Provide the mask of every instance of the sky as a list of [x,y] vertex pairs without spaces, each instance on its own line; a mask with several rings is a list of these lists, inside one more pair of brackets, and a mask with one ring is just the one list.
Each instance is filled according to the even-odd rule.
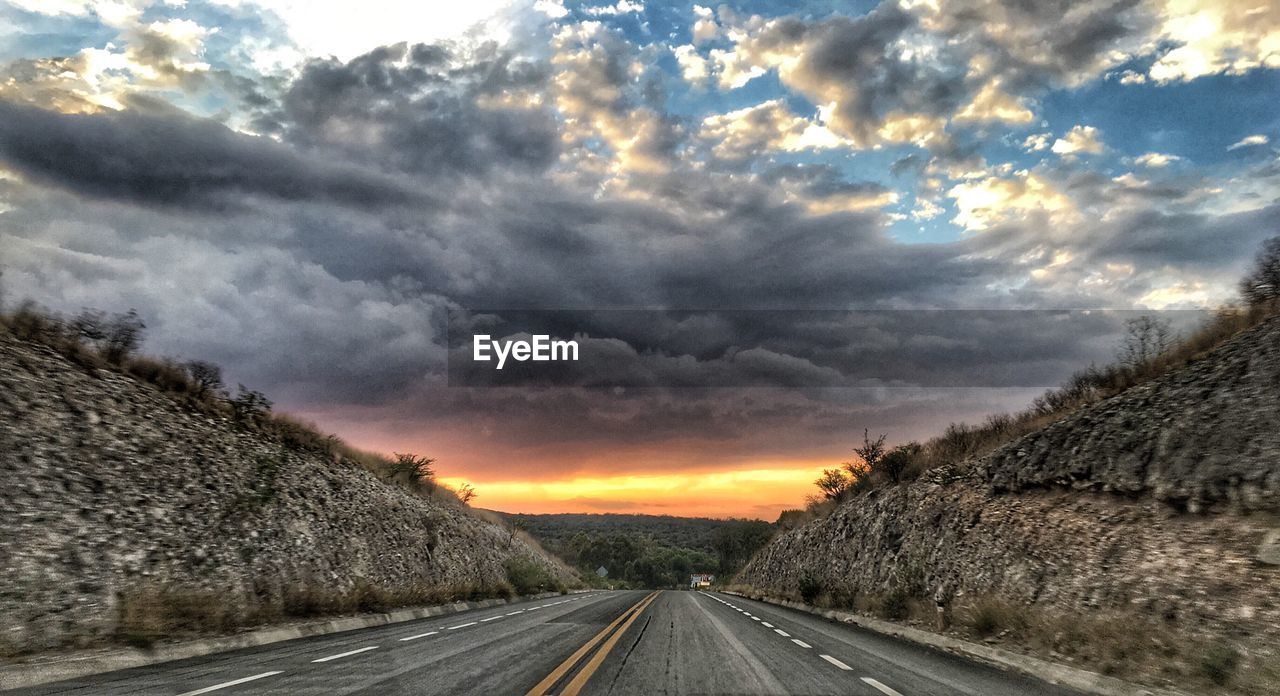
[[[865,428],[901,442],[1022,405],[1106,348],[1099,333],[1052,323],[977,324],[958,337],[920,326],[894,334],[852,319],[840,330],[814,323],[812,311],[968,311],[1208,309],[1227,301],[1261,241],[1280,232],[1280,4],[1272,0],[1044,0],[757,1],[710,5],[650,0],[427,3],[401,0],[319,4],[290,0],[11,0],[0,5],[0,288],[9,306],[26,297],[56,311],[137,309],[147,322],[149,352],[219,362],[229,379],[267,393],[278,405],[365,449],[433,456],[445,482],[474,484],[483,507],[525,512],[580,511],[766,517],[802,504],[820,470],[847,460]],[[621,329],[599,316],[580,330],[625,365],[646,364],[671,379],[642,386],[465,387],[448,383],[450,312],[481,320],[496,310],[674,310],[708,311]],[[956,386],[873,373],[904,354],[980,377]],[[1003,382],[966,359],[996,346]],[[710,387],[678,384],[691,369],[726,381]],[[745,323],[726,320],[717,310],[769,310]],[[765,386],[735,379],[765,373]]]

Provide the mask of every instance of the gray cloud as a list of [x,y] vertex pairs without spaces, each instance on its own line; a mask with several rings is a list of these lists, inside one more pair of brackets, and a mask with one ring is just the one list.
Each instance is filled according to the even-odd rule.
[[237,197],[263,196],[288,200],[322,200],[360,206],[403,204],[419,196],[398,182],[382,175],[304,155],[269,140],[236,133],[216,122],[169,113],[162,115],[132,111],[93,114],[63,114],[0,100],[0,162],[26,176],[91,196],[167,206],[221,207]]
[[310,61],[284,94],[279,109],[261,117],[258,124],[301,146],[330,148],[354,160],[369,161],[424,175],[451,175],[479,173],[492,168],[513,168],[536,172],[549,166],[559,154],[558,126],[548,110],[532,105],[480,105],[482,100],[544,87],[548,75],[545,65],[517,59],[490,43],[463,55],[451,45],[399,44],[377,49],[343,64],[335,59]]

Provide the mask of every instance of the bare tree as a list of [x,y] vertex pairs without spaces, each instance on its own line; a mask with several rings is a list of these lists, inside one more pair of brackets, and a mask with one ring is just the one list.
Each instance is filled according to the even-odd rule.
[[71,322],[71,328],[80,338],[95,346],[107,361],[116,364],[120,364],[137,349],[141,342],[145,326],[135,310],[109,316],[100,311],[86,309]]
[[260,423],[270,411],[272,403],[263,393],[246,388],[243,384],[239,384],[237,396],[229,400],[235,419],[240,422]]
[[388,478],[393,478],[398,475],[405,475],[412,483],[425,485],[429,490],[434,490],[435,484],[435,473],[431,466],[436,461],[430,458],[420,457],[411,453],[394,453],[395,461],[392,462]]
[[1172,347],[1174,338],[1168,321],[1147,315],[1126,320],[1126,333],[1117,357],[1122,365],[1131,368],[1138,368],[1148,363]]
[[869,430],[864,429],[864,441],[862,446],[853,448],[855,452],[862,460],[866,468],[861,471],[858,470],[855,463],[849,463],[845,466],[856,479],[868,472],[875,471],[888,450],[885,445],[886,436],[882,434],[877,439],[873,440],[869,437]]
[[223,384],[220,366],[210,362],[198,360],[193,360],[186,363],[185,367],[197,389],[197,396],[203,397],[223,389]]
[[463,505],[467,505],[479,495],[473,486],[469,484],[463,484],[456,492],[458,498]]
[[1280,299],[1280,235],[1264,241],[1260,250],[1255,259],[1254,267],[1241,282],[1240,288],[1243,299],[1251,306],[1257,306],[1275,302]]
[[850,484],[850,476],[840,469],[828,469],[823,472],[821,477],[815,481],[815,485],[820,489],[824,497],[829,500],[837,500],[841,498],[848,488]]

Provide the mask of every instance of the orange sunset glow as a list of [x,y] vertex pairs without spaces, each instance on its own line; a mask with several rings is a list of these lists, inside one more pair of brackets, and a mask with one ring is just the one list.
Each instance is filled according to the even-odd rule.
[[824,467],[820,464],[806,462],[793,465],[778,463],[761,464],[759,468],[724,471],[693,471],[673,473],[602,476],[581,476],[548,480],[510,479],[480,480],[462,477],[442,477],[441,481],[454,488],[469,483],[479,491],[479,507],[524,513],[577,512],[584,513],[617,512],[724,518],[729,517],[753,517],[773,521],[783,509],[800,507]]

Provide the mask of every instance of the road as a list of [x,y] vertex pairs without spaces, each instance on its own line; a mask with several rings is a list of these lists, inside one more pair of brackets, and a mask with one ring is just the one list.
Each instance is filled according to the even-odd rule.
[[870,632],[768,604],[717,593],[685,591],[619,591],[569,595],[257,647],[60,682],[7,693],[90,696],[132,694],[175,696],[266,694],[357,694],[380,696],[439,694],[618,694],[836,694],[874,696],[1019,696],[1075,692]]

